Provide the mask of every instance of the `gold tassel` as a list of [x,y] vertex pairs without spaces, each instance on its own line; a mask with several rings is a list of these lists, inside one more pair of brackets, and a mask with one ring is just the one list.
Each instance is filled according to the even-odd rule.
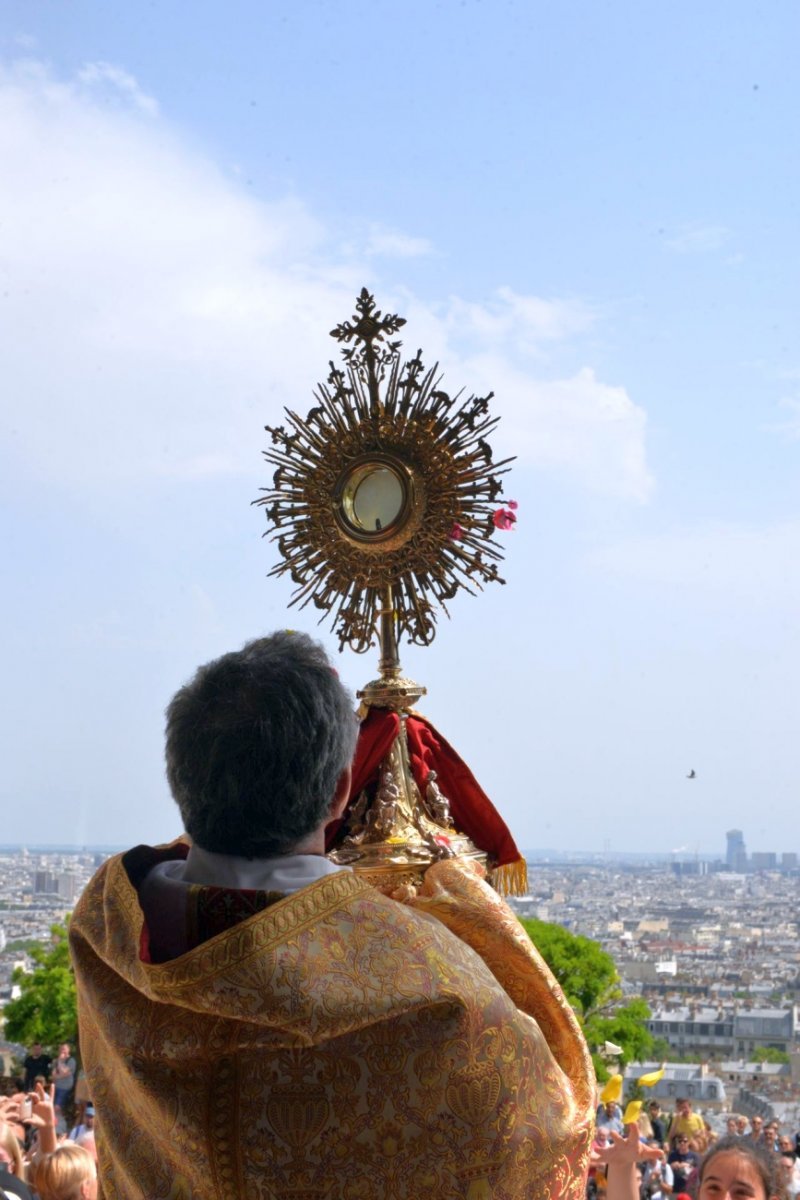
[[489,881],[498,893],[503,896],[514,895],[518,896],[526,894],[528,889],[527,865],[524,859],[519,859],[511,863],[495,867],[490,874]]

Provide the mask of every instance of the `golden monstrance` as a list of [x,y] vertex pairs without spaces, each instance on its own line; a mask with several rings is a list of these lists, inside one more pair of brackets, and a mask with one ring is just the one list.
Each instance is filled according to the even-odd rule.
[[500,419],[489,414],[490,397],[452,396],[442,389],[437,364],[426,370],[420,354],[403,362],[395,335],[406,320],[377,310],[373,296],[362,288],[353,318],[338,325],[330,335],[342,344],[342,367],[331,362],[326,382],[318,384],[315,403],[304,419],[287,409],[287,426],[267,427],[272,443],[264,456],[275,468],[272,485],[260,499],[282,558],[269,574],[289,574],[296,585],[291,604],[314,605],[330,615],[341,645],[362,653],[377,641],[380,647],[379,676],[359,691],[361,724],[350,803],[341,822],[329,831],[328,857],[361,872],[384,891],[418,885],[431,862],[453,855],[481,860],[499,891],[525,890],[525,866],[506,826],[458,754],[414,707],[427,690],[403,675],[398,652],[400,638],[425,646],[434,639],[436,614],[462,588],[470,591],[500,579],[497,565],[503,557],[495,538],[497,530],[512,527],[515,503],[501,504],[502,480],[511,459],[494,462],[488,438]]

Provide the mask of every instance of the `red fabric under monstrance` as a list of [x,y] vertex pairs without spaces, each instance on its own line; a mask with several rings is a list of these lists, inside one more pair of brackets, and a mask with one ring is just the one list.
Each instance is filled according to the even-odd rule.
[[[425,794],[429,771],[436,771],[438,785],[448,801],[456,829],[469,837],[476,847],[488,855],[493,867],[525,866],[508,827],[463,760],[430,722],[418,715],[407,715],[406,732],[412,774],[421,794]],[[376,783],[380,764],[388,753],[400,729],[400,716],[394,711],[371,707],[361,724],[353,767],[352,783],[348,808],[364,788]],[[328,827],[326,850],[333,848],[342,823],[338,821]]]

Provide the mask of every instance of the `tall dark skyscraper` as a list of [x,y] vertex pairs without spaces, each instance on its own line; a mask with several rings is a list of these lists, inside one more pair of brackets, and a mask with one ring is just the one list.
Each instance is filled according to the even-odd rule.
[[726,833],[727,843],[726,863],[733,870],[738,871],[742,871],[746,868],[747,862],[747,853],[742,831],[740,830],[731,830]]

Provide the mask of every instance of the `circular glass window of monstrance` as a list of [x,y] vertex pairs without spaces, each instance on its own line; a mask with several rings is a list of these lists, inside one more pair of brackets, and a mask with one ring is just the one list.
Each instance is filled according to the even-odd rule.
[[378,541],[399,532],[409,515],[412,486],[410,477],[403,467],[374,458],[352,465],[344,472],[337,489],[339,498],[338,515],[346,533],[362,541]]
[[365,532],[380,532],[392,525],[398,520],[404,506],[405,496],[403,485],[395,473],[390,468],[381,466],[367,472],[357,485],[352,497],[352,515],[357,525]]

